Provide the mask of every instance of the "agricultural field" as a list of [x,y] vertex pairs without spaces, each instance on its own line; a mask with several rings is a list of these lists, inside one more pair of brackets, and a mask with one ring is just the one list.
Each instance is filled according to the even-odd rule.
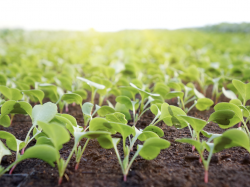
[[0,30],[0,187],[24,186],[51,187],[59,185],[63,187],[98,186],[133,186],[154,187],[159,186],[184,187],[219,187],[233,187],[250,186],[250,123],[250,82],[250,35],[246,33],[232,33],[208,32],[200,30],[188,29],[172,31],[162,30],[123,31],[112,33],[102,33],[91,30],[85,32]]

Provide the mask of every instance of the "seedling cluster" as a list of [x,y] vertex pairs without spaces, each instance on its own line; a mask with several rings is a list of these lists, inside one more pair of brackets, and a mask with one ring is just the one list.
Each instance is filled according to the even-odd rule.
[[[162,62],[144,62],[136,64],[128,63],[123,53],[118,51],[114,56],[115,60],[109,63],[97,45],[95,49],[101,53],[90,62],[104,61],[103,64],[93,65],[88,62],[80,64],[68,63],[59,58],[56,63],[46,60],[39,61],[39,69],[29,66],[31,62],[26,57],[27,70],[19,69],[16,63],[1,67],[0,74],[0,125],[4,127],[0,132],[0,164],[3,157],[8,156],[15,152],[16,160],[6,167],[0,166],[0,177],[7,172],[12,173],[17,165],[25,159],[36,158],[48,163],[53,167],[57,166],[59,175],[58,184],[62,183],[66,170],[69,166],[69,162],[75,157],[75,173],[79,169],[81,160],[90,141],[97,141],[103,149],[114,149],[123,177],[123,181],[128,181],[127,177],[134,163],[138,157],[148,160],[156,159],[161,151],[170,147],[168,136],[159,126],[160,122],[168,126],[173,126],[177,129],[188,128],[190,133],[189,137],[176,139],[175,142],[191,144],[193,151],[197,151],[204,168],[204,182],[208,184],[209,166],[213,154],[232,147],[243,147],[250,153],[250,132],[247,125],[250,119],[250,107],[247,102],[250,98],[250,83],[245,83],[248,79],[247,75],[242,78],[238,76],[237,71],[232,68],[221,70],[219,66],[225,67],[225,63],[208,63],[202,51],[189,48],[197,61],[182,68],[180,62],[176,65],[169,55],[161,56]],[[18,139],[6,130],[13,124],[16,114],[29,116],[32,124],[24,139]],[[209,110],[212,106],[214,111],[206,121],[189,115],[192,110],[201,111]],[[70,115],[69,105],[74,106],[78,105],[83,115],[84,124],[79,124],[74,116]],[[70,138],[75,139],[67,159],[61,156],[60,151]],[[221,129],[229,129],[220,134],[205,131],[204,128],[211,122],[215,122]],[[141,117],[150,113],[155,116],[143,129],[139,124]],[[228,98],[230,102],[218,102],[221,94]],[[207,90],[210,86],[212,91],[208,97]],[[84,146],[79,145],[82,140],[86,140]],[[138,55],[141,56],[149,50],[145,50]],[[10,53],[5,59],[12,59]],[[134,52],[127,50],[128,55]],[[70,59],[75,62],[81,59]],[[239,128],[231,128],[237,124]],[[138,59],[129,59],[133,62]],[[145,49],[151,49],[145,45]],[[35,145],[30,144],[35,141]]]

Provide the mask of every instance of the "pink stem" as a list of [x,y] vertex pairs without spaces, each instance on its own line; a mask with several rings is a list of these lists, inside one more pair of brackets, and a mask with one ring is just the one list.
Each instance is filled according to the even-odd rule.
[[26,146],[24,147],[23,148],[21,152],[21,155],[23,155],[25,151]]
[[15,164],[11,169],[9,173],[11,175],[14,170],[16,166]]
[[79,167],[79,163],[77,163],[75,167],[75,171],[77,171]]
[[207,183],[208,183],[208,170],[205,170],[204,177],[204,182]]
[[14,115],[13,117],[11,116],[10,126],[11,126],[14,118]]
[[60,177],[58,181],[58,185],[61,185],[63,178],[64,177]]
[[199,159],[199,162],[201,165],[202,161],[201,156]]
[[239,122],[238,127],[241,127],[241,122]]
[[77,104],[74,102],[73,101],[72,106],[75,106]]
[[69,109],[68,108],[68,104],[66,104],[65,109],[66,113],[68,113]]
[[195,149],[195,146],[192,146],[192,153]]
[[127,180],[127,175],[126,176],[125,174],[123,179],[125,183]]

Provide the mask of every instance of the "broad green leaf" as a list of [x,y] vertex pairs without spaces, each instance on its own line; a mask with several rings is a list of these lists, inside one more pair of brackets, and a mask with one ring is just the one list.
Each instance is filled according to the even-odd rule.
[[215,147],[214,151],[217,152],[233,147],[241,147],[245,148],[249,153],[250,151],[250,147],[249,138],[246,133],[241,130],[237,129],[230,129],[226,131],[219,137],[214,139],[214,143]]
[[91,117],[92,111],[94,105],[93,104],[89,102],[85,102],[82,106],[82,110],[83,114],[88,116]]
[[57,105],[53,103],[49,102],[46,103],[42,105],[38,105],[34,106],[33,110],[32,111],[32,117],[33,125],[37,125],[38,120],[39,121],[43,121],[41,122],[47,123],[54,118],[57,113]]
[[205,96],[196,89],[194,87],[194,92],[196,96],[200,99],[205,98]]
[[77,142],[77,143],[81,141],[81,139],[85,138],[94,139],[99,138],[101,136],[106,135],[110,135],[111,133],[104,131],[89,131],[87,132],[74,132],[75,142]]
[[11,153],[9,149],[3,144],[1,140],[0,141],[0,165],[3,157],[3,156],[10,155],[11,155]]
[[156,104],[152,104],[150,107],[151,112],[156,116],[157,116],[160,111],[157,105]]
[[9,127],[11,122],[10,123],[10,119],[8,115],[5,115],[1,116],[3,114],[0,114],[0,126],[1,125],[4,127]]
[[167,93],[165,97],[167,99],[171,99],[176,97],[183,98],[184,94],[183,92],[179,91],[172,91],[168,93]]
[[195,146],[196,149],[200,151],[202,150],[202,143],[196,140],[189,138],[184,138],[180,139],[177,139],[174,141],[182,143],[187,143],[192,145]]
[[131,119],[131,114],[130,116],[129,108],[125,107],[127,106],[123,104],[117,102],[115,106],[115,111],[118,112],[123,113],[124,114],[126,119],[129,120]]
[[242,104],[242,102],[238,99],[233,99],[228,102],[236,105],[239,106],[243,105]]
[[200,111],[203,111],[211,107],[214,103],[211,99],[207,98],[199,98],[197,101],[196,106],[195,104],[196,108]]
[[30,97],[36,97],[39,101],[41,105],[43,104],[44,92],[40,90],[22,90],[22,92],[26,95]]
[[81,77],[77,77],[77,79],[82,80],[80,81],[86,82],[89,86],[94,87],[97,89],[105,89],[105,86],[91,81],[87,79]]
[[232,91],[231,90],[227,90],[223,87],[222,86],[222,91],[225,96],[226,97],[232,100],[233,99],[237,99],[237,98],[236,94]]
[[110,149],[113,148],[113,143],[112,139],[110,135],[101,135],[103,136],[99,136],[97,139],[97,140],[102,148],[106,149]]
[[0,85],[2,85],[6,86],[7,82],[7,77],[3,74],[1,72],[0,77]]
[[57,101],[59,98],[57,86],[56,86],[52,84],[49,84],[45,83],[43,84],[39,84],[39,88],[44,91],[45,95],[50,98],[53,102],[57,102]]
[[37,145],[45,145],[43,144],[49,145],[54,147],[53,142],[52,144],[51,139],[45,136],[42,136],[38,138],[36,144]]
[[143,131],[138,137],[138,138],[140,141],[144,141],[150,138],[157,137],[159,138],[159,136],[155,133],[151,131]]
[[160,137],[164,136],[164,133],[162,129],[156,126],[149,125],[151,126],[147,126],[143,131],[143,132],[147,131],[151,131],[155,133]]
[[52,166],[53,167],[55,166],[54,163],[59,157],[59,152],[53,147],[49,145],[36,145],[32,147],[27,149],[22,156],[18,158],[18,160],[19,162],[24,160],[26,159],[33,158],[40,159],[46,162]]
[[121,113],[117,112],[114,112],[116,113],[106,115],[106,119],[111,122],[115,122],[125,124],[127,124],[127,120],[125,119],[125,115]]
[[116,102],[121,103],[119,104],[124,104],[128,109],[133,110],[133,106],[131,101],[129,97],[125,96],[120,96],[116,97]]
[[207,122],[201,119],[195,118],[196,117],[186,116],[179,116],[182,118],[190,124],[194,130],[198,133],[204,128],[207,123]]
[[167,117],[166,117],[163,119],[164,123],[168,126],[172,126],[174,125],[177,129],[181,129],[187,127],[188,125],[188,124],[185,120],[180,117],[176,116],[169,116]]
[[186,114],[181,108],[171,105],[166,104],[168,103],[163,103],[161,107],[161,115],[160,119],[163,119],[167,117],[173,116],[186,115]]
[[61,114],[62,117],[66,118],[70,121],[72,125],[76,127],[77,125],[77,123],[76,118],[75,118],[72,116],[68,114]]
[[63,144],[67,143],[70,139],[70,136],[68,132],[65,127],[62,126],[58,124],[49,124],[44,122],[38,121],[38,125],[42,128],[44,133],[51,139],[51,141],[56,149],[59,150],[62,148]]
[[112,133],[113,134],[117,133],[116,132],[116,130],[112,128],[112,127],[108,121],[109,120],[107,120],[104,118],[97,117],[93,119],[92,119],[89,124],[89,130],[92,131],[108,131]]
[[58,114],[49,122],[52,123],[57,123],[61,124],[67,128],[72,135],[74,131],[73,126],[74,126],[71,122],[71,121],[59,114]]
[[142,148],[139,153],[139,155],[143,158],[147,160],[151,160],[157,157],[161,150],[161,149],[165,149],[169,147],[170,146],[170,142],[164,139],[159,138],[155,137],[151,138],[150,138],[145,141]]
[[63,95],[61,99],[65,101],[69,104],[74,103],[75,101],[75,103],[80,105],[82,108],[82,97],[79,95],[75,93],[67,93]]
[[154,88],[153,92],[156,93],[160,94],[162,97],[166,97],[165,96],[170,90],[170,88],[166,85],[163,83],[156,83],[154,87]]
[[1,85],[0,86],[0,93],[2,94],[10,100],[16,100],[14,101],[21,100],[23,96],[20,90],[15,88],[9,88],[5,86]]
[[111,107],[107,106],[102,106],[97,112],[99,116],[103,117],[107,115],[108,114],[114,113],[115,111],[116,110]]
[[10,114],[27,114],[31,116],[32,116],[32,106],[28,103],[23,101],[19,101],[9,100],[7,101],[2,105],[1,110],[1,115],[0,119],[1,118],[5,115]]
[[243,105],[244,104],[245,106],[245,102],[250,99],[250,93],[249,95],[250,91],[250,83],[245,84],[242,82],[238,80],[235,80],[235,78],[232,82],[234,86],[242,97],[244,101]]
[[240,119],[236,116],[234,111],[226,109],[227,110],[220,110],[216,111],[210,115],[209,120],[207,121],[212,121],[216,123],[222,128],[224,129],[227,128],[231,127],[240,122]]
[[77,90],[72,93],[74,93],[80,95],[82,98],[82,100],[87,99],[88,94],[87,93],[85,90]]
[[219,104],[215,105],[214,109],[215,111],[222,110],[226,110],[226,109],[234,111],[236,116],[241,120],[243,120],[243,116],[240,108],[236,105],[231,103],[221,102],[222,103],[217,103]]
[[25,143],[24,142],[19,140],[15,138],[15,136],[8,132],[4,131],[0,131],[0,137],[1,139],[5,139],[6,141],[7,146],[12,150],[15,151],[17,151],[17,147],[19,146],[19,150],[18,151],[22,149],[25,145]]

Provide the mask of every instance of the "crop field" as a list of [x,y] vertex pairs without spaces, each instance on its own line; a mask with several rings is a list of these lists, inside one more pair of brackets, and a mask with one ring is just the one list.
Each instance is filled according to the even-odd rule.
[[0,30],[0,187],[26,186],[49,187],[61,186],[66,187],[94,186],[113,187],[119,186],[148,187],[164,186],[179,187],[234,187],[249,186],[250,182],[250,82],[250,35],[246,33],[221,33],[188,29],[175,31],[159,30],[132,30],[102,33],[90,30],[84,32],[62,31],[42,31]]

